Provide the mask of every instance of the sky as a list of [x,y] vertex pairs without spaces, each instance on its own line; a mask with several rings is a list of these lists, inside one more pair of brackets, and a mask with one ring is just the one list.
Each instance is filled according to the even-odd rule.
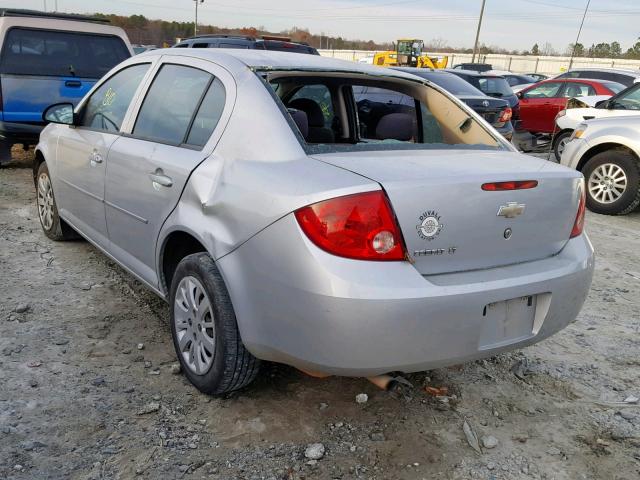
[[[205,0],[199,6],[199,24],[210,24],[224,27],[263,26],[268,30],[279,31],[294,27],[307,28],[313,33],[319,33],[346,38],[389,42],[401,37],[422,38],[427,42],[435,38],[443,39],[447,44],[456,47],[472,47],[482,0],[219,0]],[[541,47],[548,41],[560,53],[575,40],[587,0],[487,0],[479,42],[508,49],[528,50],[537,42]],[[57,11],[79,13],[112,13],[126,15],[141,14],[151,19],[194,21],[195,0],[3,0],[3,7],[41,9],[53,10],[57,4]],[[637,41],[640,34],[640,0],[591,0],[589,9],[580,40],[587,47],[594,43],[618,41],[625,50]]]

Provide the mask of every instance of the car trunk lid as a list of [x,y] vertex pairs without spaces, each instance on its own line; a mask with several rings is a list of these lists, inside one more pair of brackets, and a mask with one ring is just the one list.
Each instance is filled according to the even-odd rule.
[[[390,151],[341,153],[315,155],[316,159],[364,176],[381,184],[390,199],[404,237],[409,255],[418,271],[424,275],[497,267],[549,257],[559,252],[569,239],[578,208],[580,174],[549,162],[516,153],[457,150]],[[538,182],[536,188],[504,191],[486,191],[481,188],[484,183],[533,180]]]
[[470,96],[460,96],[459,99],[469,106],[480,115],[489,123],[493,125],[500,126],[504,125],[504,122],[498,122],[502,113],[509,105],[505,100],[490,97]]

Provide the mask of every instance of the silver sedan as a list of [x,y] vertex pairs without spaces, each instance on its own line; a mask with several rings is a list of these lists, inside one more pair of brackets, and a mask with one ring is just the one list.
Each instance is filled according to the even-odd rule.
[[538,342],[574,321],[590,288],[594,264],[593,248],[583,230],[585,202],[582,174],[564,167],[517,153],[487,122],[435,84],[402,72],[314,56],[249,50],[173,49],[144,53],[119,65],[94,87],[74,110],[69,104],[51,105],[44,115],[48,122],[36,151],[35,180],[41,225],[48,238],[62,240],[79,233],[170,303],[172,340],[186,376],[201,391],[216,395],[246,386],[257,376],[260,360],[282,362],[313,373],[371,377],[393,371],[412,372],[468,361]]

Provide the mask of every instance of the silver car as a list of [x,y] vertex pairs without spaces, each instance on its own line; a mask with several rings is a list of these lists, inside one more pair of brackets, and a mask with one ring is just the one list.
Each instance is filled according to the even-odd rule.
[[[581,173],[519,153],[473,111],[434,84],[402,72],[314,56],[250,50],[174,49],[148,52],[123,62],[100,81],[75,109],[61,103],[44,112],[48,122],[36,151],[35,177],[40,220],[46,236],[59,241],[78,232],[170,304],[172,333],[177,355],[189,380],[204,393],[219,394],[243,387],[257,376],[260,360],[282,362],[313,373],[371,377],[389,372],[414,372],[485,357],[540,341],[574,321],[587,295],[594,267],[593,249],[583,230],[585,199]],[[381,91],[396,100],[379,102]]]

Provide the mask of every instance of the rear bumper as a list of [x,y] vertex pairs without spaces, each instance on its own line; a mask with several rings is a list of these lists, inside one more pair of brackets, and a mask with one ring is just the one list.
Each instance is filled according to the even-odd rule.
[[[309,370],[349,376],[368,376],[394,371],[412,372],[431,369],[484,357],[537,342],[560,330],[576,319],[589,290],[594,268],[593,248],[585,235],[572,239],[558,255],[547,259],[494,269],[423,277],[409,262],[368,262],[343,259],[323,252],[309,242],[290,215],[266,229],[232,253],[217,261],[227,284],[236,313],[243,342],[255,356]],[[510,325],[489,324],[483,312],[487,304],[534,295],[538,300],[534,320],[509,319]],[[498,338],[493,335],[502,328],[520,333],[514,338]]]
[[17,143],[34,144],[38,142],[40,134],[45,125],[40,125],[25,123],[0,121],[0,140],[6,143],[13,144]]
[[512,125],[511,121],[505,123],[502,127],[495,127],[498,132],[506,139],[509,141],[511,141],[513,137],[514,131],[513,125]]

